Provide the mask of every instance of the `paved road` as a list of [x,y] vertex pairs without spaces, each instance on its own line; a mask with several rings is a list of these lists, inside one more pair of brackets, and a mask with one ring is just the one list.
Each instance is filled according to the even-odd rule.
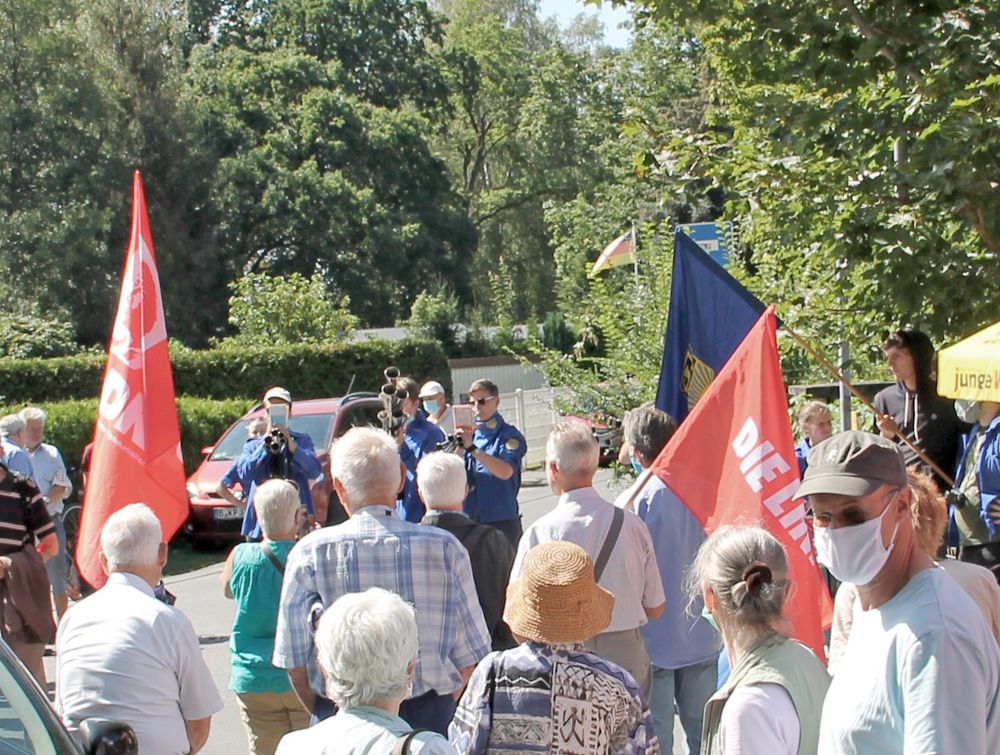
[[[234,614],[234,604],[224,597],[218,581],[223,565],[219,563],[193,572],[168,578],[167,586],[178,598],[177,605],[191,620],[199,636],[204,656],[225,703],[225,710],[213,717],[212,730],[208,742],[202,752],[206,755],[232,755],[246,751],[246,741],[235,696],[228,689],[230,667],[228,641]],[[543,473],[536,471],[525,472],[519,500],[525,525],[530,524],[554,506],[557,498],[550,492]],[[594,486],[608,498],[613,498],[623,485],[616,486],[609,472],[601,471]],[[54,677],[54,658],[46,657],[46,673],[51,681]],[[675,732],[675,742],[681,742],[679,726]],[[675,755],[684,755],[679,744],[675,749]]]

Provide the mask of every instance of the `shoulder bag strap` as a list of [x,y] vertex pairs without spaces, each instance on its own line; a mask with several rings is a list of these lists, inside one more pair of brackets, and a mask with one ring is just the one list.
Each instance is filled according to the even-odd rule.
[[280,574],[283,576],[284,572],[284,565],[276,556],[266,543],[262,541],[260,544],[261,549]]
[[419,734],[425,731],[429,731],[426,729],[415,729],[397,739],[394,747],[392,751],[392,755],[404,755],[409,752],[409,746],[412,739]]
[[479,544],[489,533],[490,529],[495,529],[488,525],[480,524],[469,530],[464,539],[460,541],[467,551],[471,554]]
[[624,520],[624,512],[621,508],[615,507],[612,521],[599,554],[595,563],[595,582],[599,583],[604,570],[616,543]]

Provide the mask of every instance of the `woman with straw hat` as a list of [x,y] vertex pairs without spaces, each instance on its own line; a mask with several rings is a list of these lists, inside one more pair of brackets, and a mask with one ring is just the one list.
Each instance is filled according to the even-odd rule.
[[510,650],[491,653],[477,666],[459,704],[448,733],[452,745],[463,755],[476,755],[500,752],[578,752],[593,755],[661,753],[648,708],[632,675],[620,667],[584,649],[582,644],[608,626],[615,597],[595,583],[593,562],[582,548],[570,542],[554,541],[538,545],[526,555],[520,577],[508,586],[504,619],[522,644]]

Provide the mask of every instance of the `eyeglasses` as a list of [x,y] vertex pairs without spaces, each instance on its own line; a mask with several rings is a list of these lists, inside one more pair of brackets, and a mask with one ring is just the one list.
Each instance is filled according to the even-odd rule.
[[470,398],[468,401],[468,405],[474,407],[480,407],[497,397],[491,396],[480,398]]

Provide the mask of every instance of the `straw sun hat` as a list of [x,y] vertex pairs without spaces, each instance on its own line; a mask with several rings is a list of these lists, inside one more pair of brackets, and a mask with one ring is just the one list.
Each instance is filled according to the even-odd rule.
[[610,622],[614,599],[612,594],[595,583],[593,562],[582,548],[570,542],[553,541],[538,545],[529,551],[524,560],[520,578],[508,585],[504,618],[514,634],[528,639],[550,644],[567,644],[584,642],[606,628]]

